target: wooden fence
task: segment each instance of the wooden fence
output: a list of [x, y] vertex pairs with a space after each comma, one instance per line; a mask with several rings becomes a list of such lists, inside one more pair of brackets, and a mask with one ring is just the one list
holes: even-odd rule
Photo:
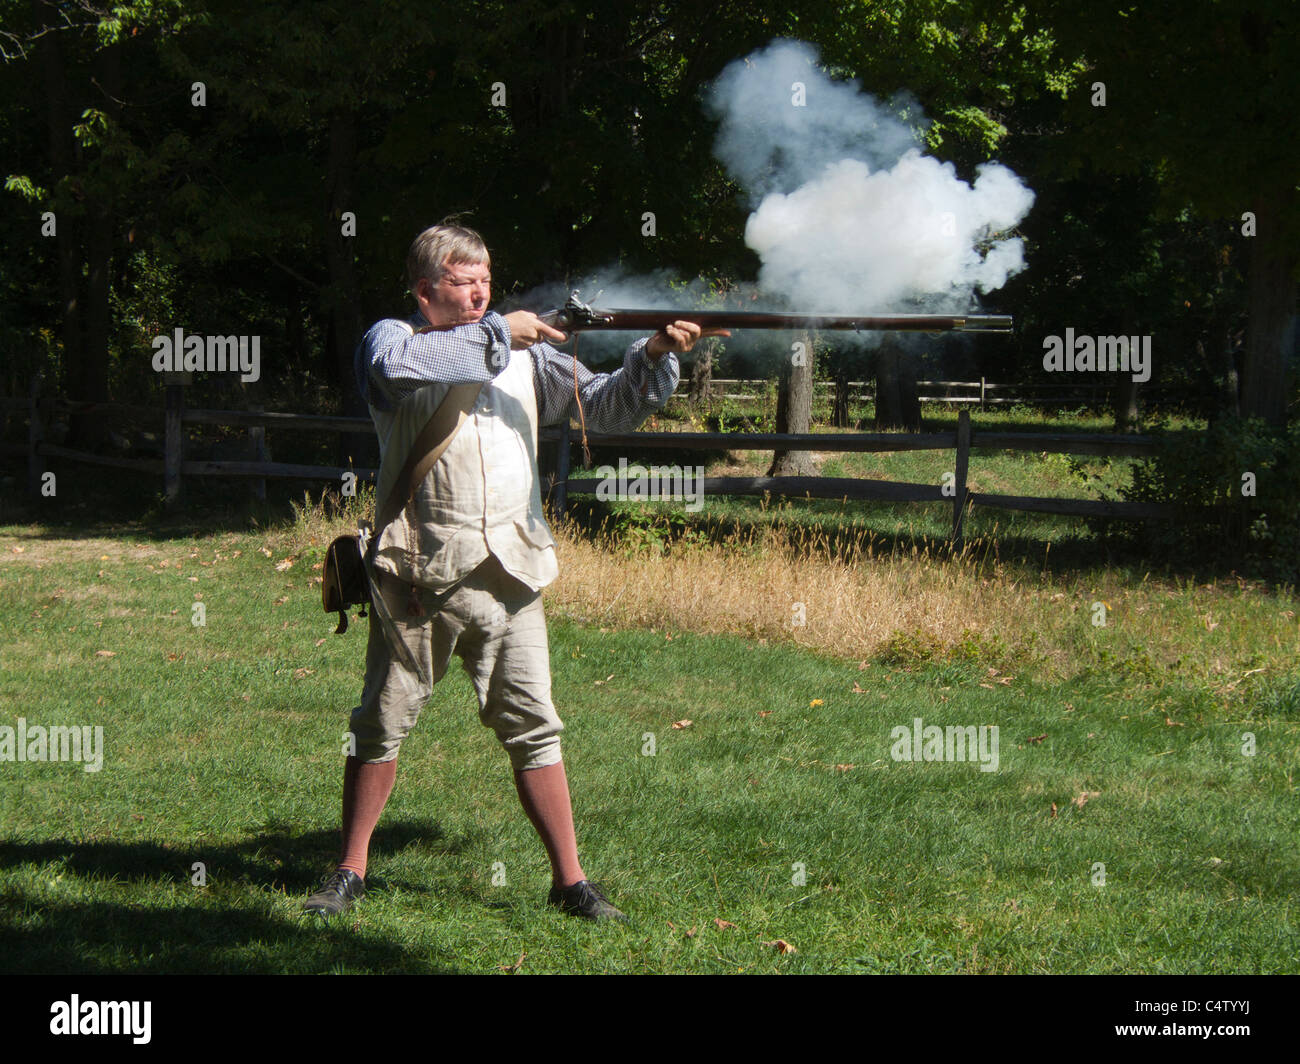
[[[968, 409], [961, 409], [956, 431], [935, 433], [847, 433], [799, 434], [639, 432], [615, 435], [588, 433], [592, 446], [625, 448], [632, 453], [666, 449], [690, 451], [795, 450], [841, 453], [953, 450], [952, 481], [941, 485], [849, 478], [811, 477], [704, 477], [704, 494], [945, 503], [953, 508], [953, 541], [961, 541], [964, 515], [971, 505], [1076, 516], [1145, 519], [1173, 517], [1175, 508], [1166, 505], [1067, 498], [1018, 496], [970, 491], [967, 484], [970, 452], [973, 448], [1116, 456], [1150, 456], [1156, 444], [1150, 437], [1091, 434], [994, 432], [974, 429]], [[377, 469], [284, 463], [265, 460], [265, 429], [369, 434], [374, 429], [369, 419], [266, 412], [189, 409], [184, 406], [182, 384], [174, 380], [166, 385], [162, 459], [92, 454], [47, 442], [44, 429], [54, 412], [72, 413], [89, 406], [41, 397], [35, 382], [28, 400], [0, 400], [5, 413], [25, 406], [29, 417], [28, 446], [8, 445], [7, 453], [27, 453], [29, 491], [39, 496], [45, 458], [56, 458], [162, 476], [165, 496], [170, 504], [179, 502], [183, 478], [201, 476], [252, 478], [255, 491], [264, 498], [265, 478], [286, 478], [341, 483], [347, 473], [361, 482], [375, 480]], [[256, 457], [250, 460], [184, 460], [184, 426], [189, 424], [247, 427]], [[558, 444], [555, 467], [543, 475], [543, 489], [556, 508], [566, 509], [570, 494], [596, 493], [601, 479], [570, 476], [571, 429], [567, 426], [542, 430], [541, 441]], [[103, 410], [156, 416], [156, 410], [119, 404], [98, 404]]]
[[[958, 405], [978, 403], [979, 407], [1016, 404], [1031, 406], [1108, 406], [1113, 402], [1114, 386], [1105, 384], [1050, 383], [1007, 384], [991, 382], [982, 377], [974, 381], [917, 380], [918, 401]], [[761, 399], [772, 382], [766, 379], [711, 378], [709, 396], [714, 399], [751, 400]], [[1186, 401], [1194, 397], [1189, 389], [1145, 384], [1142, 390], [1143, 401]], [[874, 381], [847, 381], [851, 401], [865, 402], [874, 400]], [[815, 396], [827, 391], [833, 393], [837, 386], [836, 381], [820, 380], [813, 383]], [[689, 394], [690, 379], [683, 377], [675, 394], [681, 398]]]

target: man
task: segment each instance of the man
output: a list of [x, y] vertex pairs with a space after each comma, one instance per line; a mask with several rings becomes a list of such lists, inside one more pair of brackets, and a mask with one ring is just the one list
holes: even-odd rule
[[[626, 919], [585, 876], [578, 858], [569, 792], [558, 736], [563, 726], [551, 702], [549, 661], [540, 591], [558, 574], [553, 540], [543, 517], [536, 456], [538, 427], [577, 417], [573, 360], [544, 341], [567, 339], [530, 312], [490, 313], [490, 258], [479, 234], [460, 226], [435, 226], [417, 236], [407, 257], [408, 281], [420, 312], [407, 321], [391, 319], [376, 323], [359, 344], [355, 368], [379, 435], [384, 471], [401, 466], [415, 437], [453, 384], [483, 384], [467, 419], [399, 516], [381, 530], [374, 564], [377, 602], [371, 616], [362, 702], [351, 715], [355, 754], [347, 758], [344, 775], [342, 851], [336, 870], [303, 907], [327, 916], [346, 910], [364, 891], [369, 840], [394, 784], [398, 749], [455, 652], [474, 683], [483, 724], [493, 729], [511, 759], [519, 800], [546, 847], [553, 871], [548, 903], [591, 919]], [[577, 387], [588, 427], [597, 432], [629, 432], [666, 403], [680, 379], [676, 353], [686, 353], [701, 336], [729, 334], [680, 321], [629, 346], [622, 369], [610, 375], [577, 368]]]

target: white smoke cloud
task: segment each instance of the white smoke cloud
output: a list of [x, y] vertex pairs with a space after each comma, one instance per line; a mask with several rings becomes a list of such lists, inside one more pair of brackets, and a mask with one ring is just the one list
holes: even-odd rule
[[1031, 208], [1035, 196], [1011, 170], [997, 163], [980, 166], [973, 186], [959, 178], [953, 165], [922, 154], [916, 133], [894, 113], [911, 111], [915, 122], [923, 122], [914, 102], [900, 95], [888, 107], [861, 91], [857, 83], [834, 82], [817, 68], [817, 50], [802, 42], [780, 41], [728, 66], [714, 83], [708, 104], [721, 121], [716, 153], [755, 203], [744, 237], [761, 258], [759, 289], [801, 310], [844, 313], [896, 309], [904, 302], [961, 311], [975, 305], [974, 292], [991, 292], [1024, 267], [1023, 241], [999, 236], [1019, 223]]

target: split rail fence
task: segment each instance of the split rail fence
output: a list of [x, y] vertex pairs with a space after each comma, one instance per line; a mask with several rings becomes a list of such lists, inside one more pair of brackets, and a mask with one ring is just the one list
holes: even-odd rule
[[[652, 450], [713, 451], [810, 451], [844, 453], [950, 450], [954, 452], [953, 481], [945, 485], [830, 477], [707, 477], [701, 488], [706, 495], [756, 496], [942, 503], [952, 507], [954, 541], [961, 541], [964, 516], [971, 505], [1064, 515], [1148, 520], [1175, 516], [1175, 508], [1160, 504], [970, 492], [967, 482], [972, 448], [1074, 454], [1145, 457], [1154, 454], [1156, 443], [1151, 437], [1096, 434], [1000, 432], [973, 429], [968, 409], [961, 409], [955, 431], [923, 433], [838, 433], [800, 434], [636, 432], [627, 434], [587, 434], [591, 447], [624, 449], [631, 454]], [[359, 483], [375, 480], [377, 469], [275, 462], [265, 459], [265, 430], [364, 433], [374, 431], [368, 418], [186, 408], [182, 384], [166, 384], [162, 459], [95, 454], [51, 443], [44, 436], [51, 417], [91, 409], [91, 405], [40, 396], [38, 382], [33, 384], [29, 398], [0, 400], [6, 416], [25, 407], [29, 418], [28, 445], [5, 445], [10, 455], [27, 453], [29, 491], [38, 496], [48, 457], [162, 476], [165, 497], [169, 504], [179, 504], [182, 483], [186, 478], [212, 476], [252, 479], [255, 493], [264, 498], [266, 478], [284, 478], [341, 484], [346, 473], [354, 475]], [[184, 429], [188, 424], [247, 428], [255, 457], [248, 460], [187, 460], [184, 456]], [[554, 467], [543, 474], [543, 491], [556, 509], [565, 510], [570, 495], [596, 492], [601, 479], [571, 475], [570, 451], [575, 433], [567, 426], [542, 430], [541, 441], [557, 444]], [[118, 404], [96, 404], [100, 410], [157, 418], [156, 409]]]

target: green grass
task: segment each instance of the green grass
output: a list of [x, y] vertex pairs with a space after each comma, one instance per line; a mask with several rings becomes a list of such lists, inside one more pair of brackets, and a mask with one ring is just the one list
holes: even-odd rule
[[[457, 671], [441, 684], [402, 753], [396, 789], [374, 842], [367, 900], [332, 927], [299, 919], [298, 906], [336, 854], [343, 731], [361, 685], [365, 626], [336, 639], [310, 579], [319, 544], [281, 573], [282, 537], [240, 533], [170, 538], [135, 532], [70, 543], [1, 528], [0, 620], [4, 633], [0, 723], [103, 725], [105, 767], [0, 762], [0, 953], [9, 972], [492, 972], [525, 956], [525, 972], [1300, 972], [1296, 918], [1300, 676], [1242, 686], [1226, 700], [1187, 677], [1105, 663], [1051, 687], [1024, 673], [1004, 684], [975, 656], [934, 659], [896, 647], [866, 668], [788, 647], [685, 632], [600, 630], [552, 618], [551, 655], [584, 867], [632, 917], [632, 927], [588, 926], [545, 909], [549, 876], [543, 852], [515, 799], [507, 759], [477, 719], [468, 681]], [[912, 722], [999, 727], [1001, 766], [892, 761], [890, 730]], [[189, 623], [196, 594], [206, 606], [206, 628]], [[191, 883], [193, 863], [206, 864], [207, 886]], [[1242, 755], [1243, 732], [1255, 735], [1256, 755]]]

